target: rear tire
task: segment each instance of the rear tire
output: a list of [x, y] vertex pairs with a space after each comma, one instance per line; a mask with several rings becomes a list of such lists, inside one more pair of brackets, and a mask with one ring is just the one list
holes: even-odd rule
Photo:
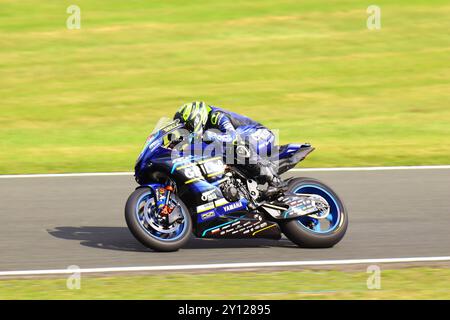
[[332, 247], [340, 241], [345, 235], [348, 225], [348, 218], [346, 210], [343, 203], [332, 189], [323, 183], [317, 180], [309, 178], [294, 178], [288, 184], [288, 192], [294, 193], [298, 190], [308, 187], [311, 189], [317, 188], [325, 192], [333, 202], [336, 213], [339, 217], [333, 229], [327, 232], [318, 232], [311, 229], [302, 224], [301, 218], [284, 221], [280, 222], [280, 228], [287, 238], [300, 247], [307, 248], [327, 248]]
[[125, 206], [125, 218], [128, 228], [137, 240], [147, 247], [156, 251], [168, 252], [177, 250], [187, 243], [192, 233], [192, 221], [188, 210], [184, 203], [174, 194], [170, 195], [181, 207], [184, 212], [184, 228], [179, 236], [174, 240], [165, 239], [161, 240], [151, 235], [145, 230], [143, 225], [139, 221], [136, 213], [136, 209], [138, 205], [138, 201], [145, 195], [154, 192], [149, 188], [139, 188], [130, 195]]

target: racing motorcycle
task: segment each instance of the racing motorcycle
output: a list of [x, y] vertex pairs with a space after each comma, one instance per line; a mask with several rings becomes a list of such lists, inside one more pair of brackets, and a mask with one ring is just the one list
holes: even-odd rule
[[[285, 180], [286, 186], [281, 194], [275, 196], [267, 196], [262, 185], [245, 170], [245, 166], [229, 165], [224, 163], [222, 155], [197, 153], [181, 154], [174, 157], [174, 145], [167, 142], [183, 125], [176, 120], [157, 127], [148, 138], [135, 164], [135, 179], [139, 185], [127, 200], [125, 208], [125, 217], [128, 228], [137, 240], [147, 247], [157, 251], [175, 251], [184, 246], [192, 235], [199, 238], [263, 238], [280, 240], [283, 234], [299, 247], [310, 248], [323, 248], [332, 247], [342, 239], [346, 231], [348, 223], [347, 212], [342, 201], [330, 187], [315, 179], [291, 177]], [[282, 174], [293, 168], [315, 149], [309, 144], [288, 144], [279, 147], [276, 157], [278, 173]], [[208, 143], [203, 143], [199, 147], [206, 148]]]

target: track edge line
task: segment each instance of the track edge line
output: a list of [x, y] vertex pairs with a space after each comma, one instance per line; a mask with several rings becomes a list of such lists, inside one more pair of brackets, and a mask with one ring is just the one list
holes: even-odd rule
[[203, 270], [213, 269], [217, 270], [222, 269], [260, 268], [280, 267], [301, 266], [322, 266], [363, 264], [384, 263], [428, 262], [439, 262], [450, 261], [450, 256], [443, 256], [439, 257], [422, 257], [400, 258], [385, 258], [363, 259], [327, 260], [305, 261], [256, 262], [236, 263], [206, 264], [156, 266], [120, 267], [88, 268], [72, 269], [27, 270], [15, 271], [0, 271], [0, 276], [24, 276], [47, 275], [82, 273], [103, 273], [126, 272], [161, 271]]

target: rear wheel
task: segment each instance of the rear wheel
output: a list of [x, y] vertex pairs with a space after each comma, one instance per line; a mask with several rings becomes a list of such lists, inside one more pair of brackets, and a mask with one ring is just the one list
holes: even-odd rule
[[331, 247], [338, 243], [345, 235], [348, 224], [348, 218], [346, 210], [341, 200], [333, 190], [323, 183], [317, 180], [309, 178], [295, 178], [290, 181], [288, 185], [288, 192], [299, 194], [311, 194], [318, 195], [328, 203], [329, 209], [325, 215], [312, 217], [308, 216], [304, 216], [299, 218], [281, 222], [280, 225], [281, 229], [288, 239], [301, 247], [310, 248], [326, 248]]
[[139, 188], [132, 193], [128, 199], [125, 208], [125, 218], [129, 229], [134, 236], [138, 240], [144, 245], [156, 251], [175, 251], [182, 247], [190, 238], [192, 231], [192, 224], [190, 215], [188, 210], [184, 203], [174, 194], [171, 195], [171, 202], [176, 208], [170, 215], [176, 214], [177, 218], [169, 224], [164, 223], [164, 218], [159, 215], [159, 211], [155, 203], [153, 189], [149, 188]]

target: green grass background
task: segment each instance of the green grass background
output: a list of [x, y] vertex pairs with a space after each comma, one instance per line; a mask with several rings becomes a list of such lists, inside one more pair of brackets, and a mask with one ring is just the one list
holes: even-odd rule
[[[71, 1], [51, 0], [0, 0], [0, 174], [18, 173], [131, 170], [146, 137], [161, 116], [171, 116], [181, 103], [199, 99], [248, 115], [272, 128], [280, 130], [281, 142], [310, 142], [319, 149], [304, 162], [305, 166], [350, 166], [450, 164], [450, 2], [443, 0], [381, 0], [376, 2], [382, 9], [382, 30], [371, 31], [366, 28], [366, 8], [373, 3], [354, 0], [263, 0], [253, 1], [191, 0], [150, 1], [84, 0]], [[74, 3], [81, 7], [81, 30], [66, 30], [66, 8]]]
[[232, 272], [197, 274], [166, 274], [143, 276], [89, 277], [82, 276], [79, 290], [67, 290], [67, 279], [40, 279], [0, 280], [0, 299], [209, 299], [258, 299], [262, 300], [275, 299], [450, 299], [450, 268], [409, 268], [396, 270], [381, 270], [381, 288], [373, 290], [367, 289], [367, 280], [370, 274], [363, 272], [324, 271], [278, 271], [257, 273], [253, 272]]

